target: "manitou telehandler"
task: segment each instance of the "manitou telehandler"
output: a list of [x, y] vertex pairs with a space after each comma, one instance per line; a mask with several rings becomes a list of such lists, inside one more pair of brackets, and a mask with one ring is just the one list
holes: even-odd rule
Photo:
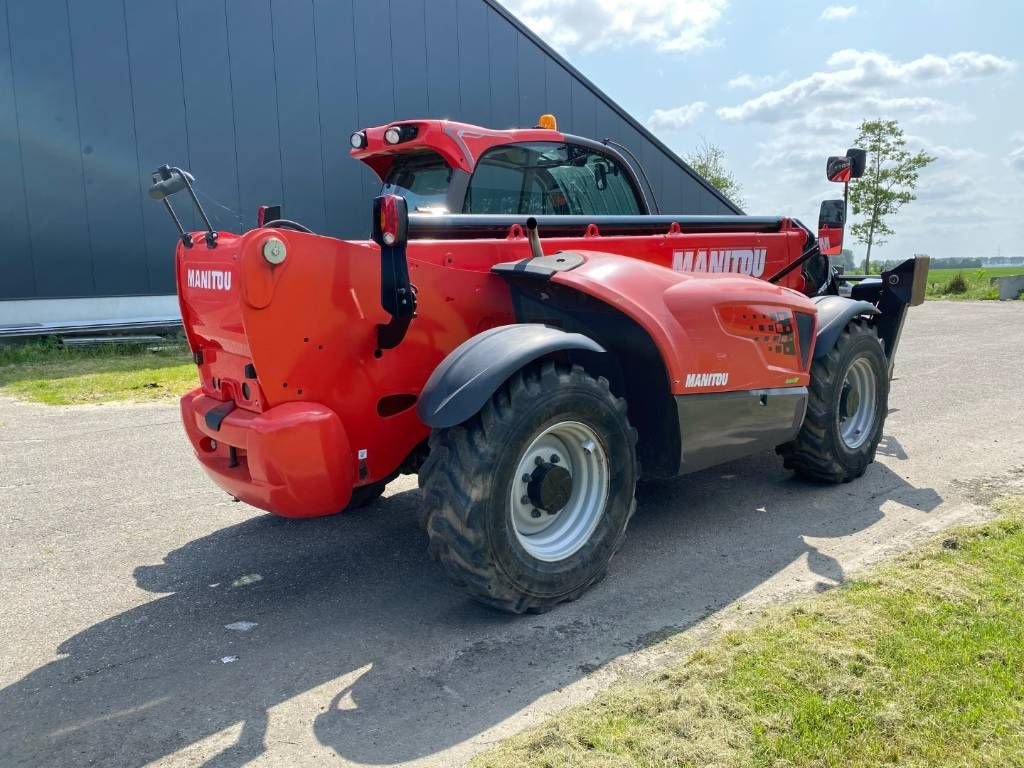
[[[886, 415], [891, 367], [908, 307], [922, 300], [928, 261], [910, 260], [876, 278], [856, 280], [845, 298], [825, 254], [840, 251], [846, 215], [844, 200], [824, 201], [817, 236], [795, 219], [776, 216], [659, 215], [642, 170], [607, 142], [561, 134], [547, 115], [535, 129], [498, 131], [442, 120], [405, 121], [358, 131], [351, 136], [351, 154], [377, 172], [384, 186], [373, 204], [372, 241], [354, 242], [319, 235], [263, 206], [255, 229], [241, 235], [212, 230], [186, 171], [164, 165], [153, 174], [152, 197], [162, 200], [178, 224], [177, 275], [181, 312], [202, 385], [180, 400], [185, 430], [204, 469], [229, 495], [289, 518], [326, 515], [371, 502], [397, 474], [418, 472], [430, 551], [474, 598], [505, 611], [541, 611], [577, 597], [603, 576], [634, 512], [637, 479], [676, 477], [774, 447], [789, 468], [813, 481], [844, 482], [860, 476], [873, 460]], [[207, 227], [203, 232], [185, 232], [167, 198], [185, 189]], [[828, 178], [845, 183], [863, 173], [865, 154], [852, 150], [827, 162]]]

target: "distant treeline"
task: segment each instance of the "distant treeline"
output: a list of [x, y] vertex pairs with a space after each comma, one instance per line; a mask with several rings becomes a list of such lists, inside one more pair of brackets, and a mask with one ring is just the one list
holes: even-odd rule
[[[1014, 257], [943, 258], [931, 259], [930, 268], [935, 269], [976, 269], [986, 267], [1017, 266], [1024, 266], [1024, 256]], [[840, 256], [831, 257], [833, 263], [842, 266], [847, 273], [851, 273], [858, 267], [863, 268], [862, 261], [857, 261], [850, 251], [844, 250]], [[902, 259], [897, 260], [889, 260], [871, 263], [871, 273], [877, 273], [890, 269], [901, 263]]]
[[[1018, 256], [990, 256], [990, 257], [970, 259], [958, 259], [954, 258], [944, 259], [932, 259], [930, 266], [934, 269], [979, 269], [984, 266], [1018, 266], [1024, 263], [1024, 257]], [[882, 262], [882, 269], [889, 269], [899, 264], [899, 260]]]
[[[993, 257], [971, 258], [940, 258], [931, 260], [930, 265], [935, 269], [941, 268], [946, 269], [992, 267], [1024, 265], [1024, 257], [1018, 256], [1014, 257]], [[899, 263], [894, 261], [892, 265]]]

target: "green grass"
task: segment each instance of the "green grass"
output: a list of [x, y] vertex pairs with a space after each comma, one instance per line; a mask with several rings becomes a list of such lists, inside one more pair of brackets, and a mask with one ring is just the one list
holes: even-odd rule
[[118, 401], [148, 401], [174, 398], [197, 385], [197, 373], [187, 346], [180, 339], [167, 348], [152, 353], [145, 347], [108, 347], [65, 349], [53, 341], [5, 344], [0, 346], [0, 393], [45, 404], [64, 405]]
[[[998, 288], [990, 284], [990, 279], [997, 276], [1024, 275], [1024, 266], [1019, 267], [986, 267], [970, 269], [931, 269], [928, 276], [927, 299], [974, 299], [993, 300], [998, 299]], [[950, 287], [957, 275], [961, 275], [966, 285], [963, 292], [950, 291]]]
[[569, 711], [477, 758], [476, 767], [544, 766], [1023, 766], [1024, 754], [1024, 497], [996, 502], [1001, 516], [991, 524], [950, 532], [918, 552], [823, 595], [767, 612], [753, 627], [731, 632], [658, 676], [612, 689], [591, 703]]

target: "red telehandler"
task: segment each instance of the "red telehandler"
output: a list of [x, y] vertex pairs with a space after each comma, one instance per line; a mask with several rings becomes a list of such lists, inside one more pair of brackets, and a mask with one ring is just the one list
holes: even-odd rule
[[[770, 216], [660, 215], [642, 170], [610, 143], [561, 134], [547, 115], [535, 129], [499, 131], [441, 120], [402, 121], [352, 134], [351, 154], [378, 173], [384, 185], [373, 206], [372, 240], [353, 242], [316, 234], [272, 208], [261, 207], [258, 227], [242, 235], [212, 230], [186, 171], [164, 165], [154, 173], [150, 196], [162, 201], [178, 225], [177, 276], [181, 313], [202, 384], [180, 400], [185, 431], [203, 468], [229, 495], [289, 518], [319, 516], [372, 502], [398, 473], [419, 473], [430, 551], [474, 598], [508, 612], [542, 611], [578, 596], [602, 578], [634, 512], [637, 479], [676, 477], [774, 447], [794, 472], [815, 481], [844, 482], [860, 476], [874, 459], [886, 415], [890, 373], [907, 308], [922, 301], [928, 260], [909, 260], [878, 278], [848, 279], [847, 297], [825, 255], [840, 249], [846, 212], [845, 200], [824, 201], [817, 236], [793, 218]], [[206, 224], [206, 231], [186, 233], [167, 198], [184, 189]], [[865, 154], [852, 150], [827, 162], [828, 178], [845, 183], [863, 173]]]

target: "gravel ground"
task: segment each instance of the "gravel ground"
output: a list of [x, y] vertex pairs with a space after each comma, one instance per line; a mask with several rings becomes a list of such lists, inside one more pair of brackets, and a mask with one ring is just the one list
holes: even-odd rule
[[451, 586], [425, 552], [425, 537], [417, 526], [415, 478], [398, 479], [378, 505], [355, 513], [313, 521], [284, 521], [232, 501], [210, 484], [192, 459], [173, 405], [44, 407], [0, 399], [0, 588], [4, 597], [0, 637], [0, 763], [4, 766], [169, 765], [460, 764], [477, 750], [658, 660], [657, 640], [683, 630], [697, 640], [724, 620], [788, 596], [824, 588], [948, 525], [978, 518], [987, 495], [1024, 478], [1024, 303], [930, 303], [912, 310], [899, 355], [886, 433], [877, 462], [860, 481], [833, 488], [793, 480], [770, 453], [644, 490], [628, 539], [605, 581], [581, 600], [541, 616], [509, 617], [481, 608]]

